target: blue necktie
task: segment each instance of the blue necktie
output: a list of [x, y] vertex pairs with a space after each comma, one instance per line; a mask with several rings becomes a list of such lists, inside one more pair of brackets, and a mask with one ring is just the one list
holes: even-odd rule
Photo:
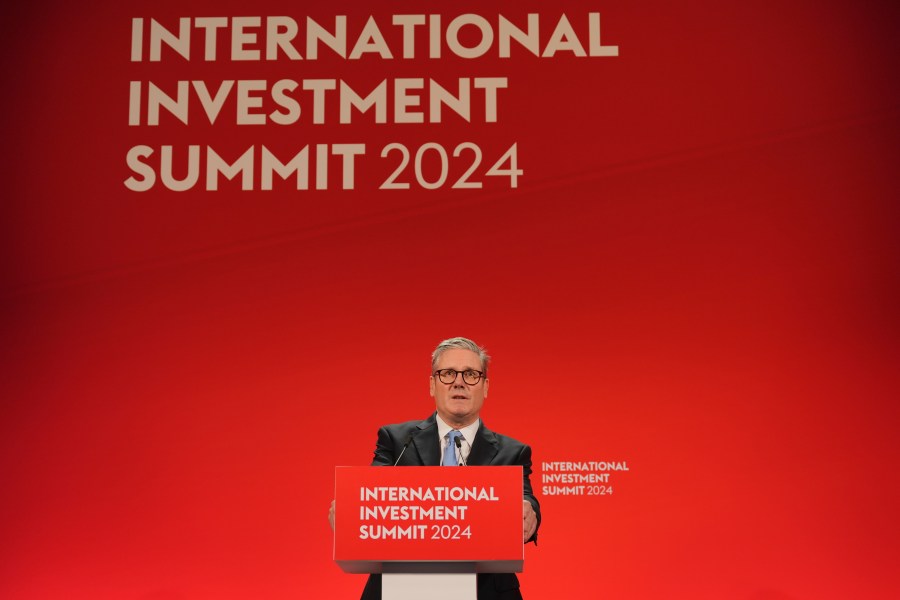
[[448, 443], [444, 451], [443, 466], [458, 466], [458, 463], [456, 453], [456, 439], [462, 436], [461, 432], [457, 430], [451, 430], [447, 435], [448, 439]]

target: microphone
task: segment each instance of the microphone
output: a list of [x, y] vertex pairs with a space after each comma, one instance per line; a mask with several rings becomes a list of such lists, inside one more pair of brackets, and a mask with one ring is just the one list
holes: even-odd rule
[[400, 454], [395, 462], [392, 466], [397, 466], [397, 465], [405, 452], [407, 448], [415, 436], [415, 433], [410, 433], [407, 437], [405, 441]]
[[461, 436], [454, 439], [456, 446], [459, 452], [459, 457], [461, 461], [460, 466], [467, 466], [465, 458], [463, 457], [461, 445]]

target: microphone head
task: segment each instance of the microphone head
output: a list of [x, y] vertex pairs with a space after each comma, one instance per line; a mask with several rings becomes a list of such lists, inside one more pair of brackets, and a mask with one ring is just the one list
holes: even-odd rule
[[461, 443], [462, 445], [461, 439], [461, 435], [460, 437], [456, 437], [454, 438], [455, 444], [458, 449], [461, 449]]

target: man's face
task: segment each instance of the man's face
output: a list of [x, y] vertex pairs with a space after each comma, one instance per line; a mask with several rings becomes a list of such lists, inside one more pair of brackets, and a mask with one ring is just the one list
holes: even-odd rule
[[474, 422], [478, 417], [488, 390], [489, 382], [485, 377], [474, 385], [468, 385], [463, 380], [462, 371], [471, 370], [483, 371], [483, 366], [477, 353], [466, 349], [451, 348], [440, 354], [434, 370], [453, 369], [459, 372], [454, 383], [444, 384], [436, 376], [430, 377], [430, 392], [435, 401], [437, 412], [445, 422], [456, 427], [464, 427]]

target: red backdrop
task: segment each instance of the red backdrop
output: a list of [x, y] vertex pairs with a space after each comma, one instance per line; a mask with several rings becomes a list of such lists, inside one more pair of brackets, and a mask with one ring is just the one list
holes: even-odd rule
[[[429, 352], [442, 338], [463, 334], [484, 343], [495, 358], [483, 419], [490, 427], [532, 444], [544, 519], [539, 547], [526, 550], [525, 597], [780, 599], [897, 598], [898, 318], [898, 83], [897, 10], [893, 2], [545, 2], [367, 3], [339, 0], [312, 7], [276, 0], [185, 3], [155, 2], [36, 3], [5, 10], [3, 178], [0, 342], [0, 597], [14, 599], [354, 598], [364, 582], [333, 565], [327, 515], [335, 466], [368, 464], [380, 424], [428, 416]], [[528, 12], [540, 14], [542, 44], [565, 12], [578, 36], [586, 36], [588, 12], [602, 14], [602, 43], [619, 47], [617, 58], [535, 57], [516, 45], [511, 56], [427, 58], [421, 39], [416, 58], [345, 60], [323, 51], [318, 61], [231, 61], [225, 34], [219, 40], [220, 61], [202, 61], [202, 38], [194, 36], [190, 61], [165, 48], [160, 62], [130, 61], [133, 17], [177, 30], [179, 17], [289, 16], [326, 25], [345, 14], [353, 41], [371, 13], [396, 51], [402, 41], [390, 15], [440, 14], [445, 24], [470, 11], [496, 25], [498, 13], [524, 28]], [[397, 78], [432, 78], [447, 86], [475, 77], [507, 77], [494, 124], [476, 107], [470, 123], [448, 111], [442, 123], [375, 123], [371, 112], [340, 125], [333, 102], [325, 124], [313, 124], [308, 104], [295, 124], [236, 125], [233, 96], [211, 125], [194, 97], [187, 126], [164, 111], [159, 126], [128, 125], [129, 82], [151, 82], [173, 92], [178, 81], [337, 79], [362, 92]], [[127, 190], [129, 149], [173, 145], [178, 178], [186, 174], [188, 145], [210, 146], [229, 161], [262, 144], [286, 160], [306, 144], [365, 143], [353, 190], [342, 190], [334, 166], [326, 190], [301, 190], [277, 178], [273, 191], [242, 191], [239, 179], [183, 192]], [[399, 160], [378, 155], [388, 143], [478, 144], [487, 167], [515, 142], [523, 175], [514, 189], [505, 178], [483, 178], [483, 189], [378, 190]], [[543, 461], [624, 461], [630, 470], [610, 474], [611, 496], [543, 495]], [[450, 159], [451, 182], [468, 163]]]

